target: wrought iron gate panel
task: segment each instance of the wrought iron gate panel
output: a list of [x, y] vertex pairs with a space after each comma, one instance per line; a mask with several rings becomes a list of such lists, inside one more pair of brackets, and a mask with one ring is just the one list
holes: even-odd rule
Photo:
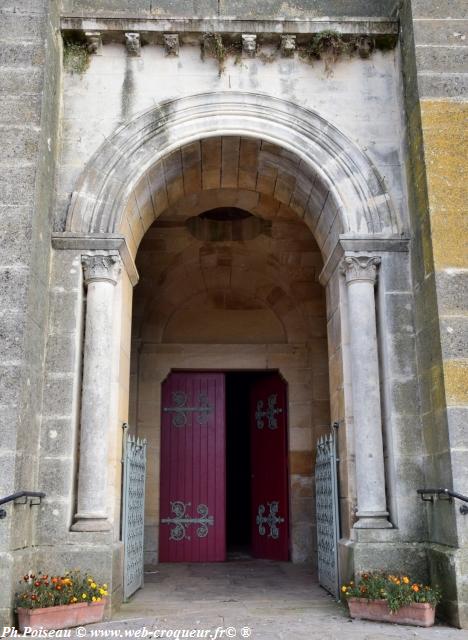
[[123, 514], [122, 534], [124, 545], [124, 600], [128, 599], [136, 590], [143, 586], [144, 574], [144, 518], [145, 496], [146, 456], [146, 440], [140, 440], [128, 435], [126, 440], [124, 452]]
[[316, 498], [317, 541], [318, 557], [318, 577], [320, 585], [328, 591], [339, 600], [339, 573], [338, 558], [339, 516], [336, 444], [335, 434], [331, 432], [329, 436], [321, 437], [317, 444], [317, 454], [315, 470]]

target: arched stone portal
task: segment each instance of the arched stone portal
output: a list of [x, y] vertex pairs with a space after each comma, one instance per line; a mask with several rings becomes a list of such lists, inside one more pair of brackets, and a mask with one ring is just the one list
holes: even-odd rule
[[[88, 254], [86, 280], [94, 295], [88, 298], [87, 320], [97, 314], [92, 304], [107, 304], [97, 291], [116, 283], [115, 268], [119, 252], [125, 268], [117, 287], [118, 331], [108, 313], [109, 327], [86, 325], [82, 408], [81, 437], [78, 506], [74, 531], [92, 531], [110, 529], [105, 498], [92, 497], [88, 476], [92, 467], [106, 468], [108, 446], [118, 450], [118, 443], [108, 441], [117, 413], [113, 406], [128, 406], [128, 365], [131, 338], [126, 329], [132, 322], [131, 285], [138, 281], [134, 258], [143, 274], [145, 253], [137, 254], [139, 243], [166, 220], [184, 227], [187, 220], [215, 207], [241, 208], [265, 223], [302, 226], [305, 239], [311, 230], [322, 256], [321, 273], [306, 281], [306, 287], [317, 287], [317, 279], [326, 287], [328, 351], [331, 419], [342, 423], [342, 515], [344, 537], [354, 528], [390, 528], [385, 489], [379, 366], [374, 289], [381, 256], [405, 249], [402, 230], [380, 177], [364, 153], [349, 139], [315, 112], [266, 96], [230, 92], [194, 96], [165, 103], [135, 118], [106, 141], [88, 164], [72, 197], [65, 233], [56, 236], [55, 247], [80, 249]], [[275, 312], [286, 336], [295, 335], [294, 344], [306, 344], [309, 318], [300, 293], [294, 292], [294, 278], [285, 277], [283, 265], [270, 259], [261, 264], [260, 272], [267, 284], [250, 292], [250, 300]], [[174, 258], [156, 284], [159, 295], [169, 297], [173, 313], [189, 298], [201, 291], [188, 292], [181, 270], [188, 269]], [[120, 335], [116, 347], [124, 354], [112, 375], [87, 380], [87, 371], [108, 371], [109, 351], [94, 348], [96, 330]], [[87, 408], [100, 399], [109, 419], [94, 420]], [[244, 257], [230, 247], [230, 277]], [[157, 306], [153, 309], [152, 326], [167, 331]], [[215, 248], [214, 278], [219, 280], [223, 265]], [[352, 313], [350, 334], [345, 309], [349, 306]], [[366, 474], [354, 474], [355, 457], [357, 467], [366, 468]], [[153, 285], [142, 278], [141, 291]], [[147, 312], [136, 307], [134, 319]], [[255, 264], [250, 261], [251, 273], [255, 277]], [[114, 494], [119, 483], [113, 477]], [[358, 509], [355, 523], [356, 493]], [[90, 441], [101, 443], [91, 448]]]
[[[317, 192], [323, 192], [322, 207], [327, 194], [330, 221], [329, 230], [336, 219], [332, 237], [337, 241], [340, 233], [369, 235], [398, 233], [399, 225], [389, 197], [377, 172], [365, 154], [347, 137], [316, 113], [280, 99], [256, 94], [229, 92], [202, 94], [165, 103], [146, 112], [120, 128], [111, 139], [105, 142], [88, 164], [73, 196], [65, 229], [77, 233], [123, 233], [132, 249], [131, 229], [140, 235], [128, 215], [132, 208], [131, 201], [140, 180], [155, 173], [159, 162], [181, 162], [178, 174], [183, 167], [183, 158], [177, 159], [177, 150], [185, 149], [186, 165], [188, 169], [200, 162], [196, 150], [186, 146], [193, 142], [214, 137], [230, 136], [262, 140], [284, 151], [294, 169], [294, 179], [288, 202], [297, 200], [297, 208], [309, 223], [306, 213], [308, 198]], [[250, 168], [256, 164], [255, 154], [246, 150], [246, 159]], [[216, 158], [206, 157], [207, 162], [216, 162]], [[311, 209], [312, 221], [318, 210]], [[154, 210], [155, 217], [159, 213], [158, 204]], [[286, 161], [280, 169], [290, 174], [285, 167]]]

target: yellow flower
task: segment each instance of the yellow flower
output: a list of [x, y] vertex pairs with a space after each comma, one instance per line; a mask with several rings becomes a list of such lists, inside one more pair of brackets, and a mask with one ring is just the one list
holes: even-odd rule
[[93, 603], [94, 602], [96, 601], [96, 597], [94, 595], [92, 598]]
[[402, 579], [404, 584], [409, 584], [410, 581], [408, 577], [406, 576], [405, 575]]
[[97, 597], [96, 600], [98, 602], [99, 602], [103, 599], [101, 597]]
[[107, 590], [108, 586], [107, 584], [103, 584], [103, 586], [102, 584], [103, 588]]
[[91, 582], [90, 585], [91, 588], [95, 589], [97, 586], [95, 582]]
[[344, 594], [347, 590], [347, 587], [343, 585], [341, 589], [341, 590]]
[[87, 594], [85, 593], [82, 594], [82, 599], [87, 599]]

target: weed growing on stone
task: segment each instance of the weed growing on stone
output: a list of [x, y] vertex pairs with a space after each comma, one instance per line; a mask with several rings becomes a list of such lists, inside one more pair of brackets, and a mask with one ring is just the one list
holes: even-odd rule
[[90, 60], [90, 54], [88, 50], [86, 42], [64, 40], [63, 53], [63, 62], [65, 70], [73, 74], [81, 74], [85, 73], [89, 66]]

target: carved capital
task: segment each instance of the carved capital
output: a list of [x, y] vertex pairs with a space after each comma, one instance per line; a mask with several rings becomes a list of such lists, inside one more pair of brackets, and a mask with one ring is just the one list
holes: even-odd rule
[[376, 256], [346, 256], [343, 260], [341, 268], [341, 272], [345, 275], [347, 284], [356, 281], [367, 281], [373, 284], [376, 282], [377, 274], [377, 269], [381, 262], [381, 258]]
[[125, 42], [128, 54], [135, 57], [139, 57], [141, 53], [141, 47], [140, 34], [133, 32], [125, 32]]
[[99, 54], [101, 50], [102, 46], [102, 42], [101, 33], [97, 31], [89, 31], [84, 33], [86, 39], [88, 52], [91, 54]]
[[118, 255], [95, 254], [97, 255], [86, 255], [82, 256], [82, 262], [85, 286], [87, 286], [92, 282], [109, 282], [114, 285], [116, 285], [121, 271], [121, 261]]
[[242, 49], [245, 56], [250, 57], [255, 57], [256, 51], [256, 35], [252, 34], [242, 34]]
[[163, 37], [164, 37], [164, 43], [165, 51], [167, 56], [172, 56], [177, 57], [179, 54], [179, 35], [172, 33], [165, 33]]
[[280, 47], [282, 57], [293, 57], [296, 47], [296, 35], [281, 35], [281, 42]]

